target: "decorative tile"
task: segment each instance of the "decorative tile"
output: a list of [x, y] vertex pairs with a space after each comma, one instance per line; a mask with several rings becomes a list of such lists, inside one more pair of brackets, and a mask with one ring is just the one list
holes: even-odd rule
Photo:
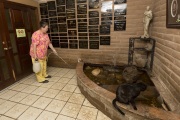
[[45, 93], [44, 92], [43, 96], [51, 98], [54, 98], [59, 92], [59, 90], [50, 89]]
[[43, 111], [40, 115], [36, 120], [55, 120], [58, 115], [59, 114], [51, 113], [53, 112]]
[[7, 112], [4, 114], [7, 116], [9, 116], [13, 118], [18, 118], [18, 116], [20, 116], [28, 107], [28, 106], [20, 104], [15, 105], [12, 109], [11, 109]]
[[50, 88], [59, 90], [63, 89], [66, 84], [62, 83], [56, 83]]
[[85, 106], [91, 107], [95, 108], [86, 98], [83, 104]]
[[32, 94], [39, 95], [41, 96], [42, 95], [49, 89], [47, 88], [42, 88], [41, 87], [37, 88], [34, 92], [33, 90]]
[[96, 118], [98, 110], [93, 108], [82, 106], [82, 107], [79, 113], [77, 118], [81, 120], [96, 120]]
[[69, 102], [78, 104], [82, 104], [85, 98], [82, 94], [76, 94], [74, 92], [68, 101]]
[[36, 81], [37, 82], [35, 82], [30, 85], [38, 86], [38, 87], [42, 85], [43, 84], [45, 83], [40, 83]]
[[51, 82], [56, 82], [61, 78], [59, 77], [53, 77], [48, 80]]
[[77, 85], [77, 80], [76, 79], [72, 79], [67, 83], [70, 84]]
[[73, 118], [62, 115], [59, 115], [56, 120], [76, 120]]
[[21, 101], [19, 102], [26, 105], [32, 105], [39, 97], [40, 96], [33, 95], [29, 95]]
[[56, 99], [64, 101], [68, 101], [68, 100], [72, 94], [71, 92], [60, 91], [60, 93], [54, 98]]
[[52, 99], [43, 97], [40, 97], [32, 106], [42, 109], [45, 109], [47, 105], [51, 102]]
[[11, 89], [13, 90], [18, 91], [21, 91], [27, 87], [29, 86], [24, 84], [20, 84], [15, 87]]
[[62, 78], [61, 77], [66, 73], [57, 72], [59, 73], [54, 74], [54, 76]]
[[62, 115], [65, 115], [71, 117], [76, 118], [78, 114], [81, 107], [81, 105], [71, 103], [67, 103], [61, 112]]
[[69, 85], [67, 84], [62, 90], [70, 92], [73, 92], [76, 88], [78, 86], [73, 85]]
[[8, 100], [12, 101], [17, 102], [18, 102], [25, 98], [28, 94], [19, 92], [19, 93], [14, 96]]
[[21, 91], [27, 93], [32, 93], [35, 89], [39, 88], [36, 86], [29, 86], [23, 90]]
[[16, 103], [8, 101], [4, 102], [4, 103], [0, 105], [0, 114], [4, 114], [6, 112], [14, 106], [16, 105]]
[[52, 82], [49, 82], [46, 84], [42, 84], [41, 87], [49, 88], [54, 84], [56, 83]]
[[75, 74], [70, 73], [65, 74], [63, 77], [71, 78], [76, 74], [74, 73]]
[[5, 116], [1, 116], [0, 119], [1, 120], [16, 120]]
[[75, 93], [81, 93], [80, 89], [78, 88], [80, 87], [77, 87], [74, 92]]
[[0, 98], [5, 99], [9, 100], [7, 99], [9, 99], [18, 93], [18, 92], [10, 90], [8, 90], [8, 91], [1, 95]]
[[98, 111], [97, 120], [112, 120], [100, 111]]
[[70, 78], [67, 78], [63, 77], [59, 79], [61, 80], [57, 81], [63, 83], [68, 83], [70, 80]]
[[42, 111], [42, 110], [37, 108], [31, 107], [27, 109], [18, 119], [19, 120], [35, 120], [39, 115]]
[[66, 103], [67, 102], [57, 100], [53, 100], [47, 107], [46, 110], [49, 111], [57, 113], [59, 113], [62, 109]]

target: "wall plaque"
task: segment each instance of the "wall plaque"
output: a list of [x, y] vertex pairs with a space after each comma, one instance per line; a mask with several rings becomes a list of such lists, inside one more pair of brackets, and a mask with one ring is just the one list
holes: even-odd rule
[[47, 2], [48, 6], [48, 10], [56, 10], [55, 1], [49, 1]]
[[101, 18], [101, 21], [108, 21], [112, 20], [112, 17], [105, 17]]
[[78, 28], [78, 32], [87, 32], [87, 28]]
[[103, 21], [102, 20], [101, 25], [111, 25], [113, 23], [110, 21]]
[[126, 3], [126, 0], [114, 0], [114, 4], [117, 4]]
[[79, 37], [79, 39], [84, 40], [88, 40], [88, 37]]
[[77, 37], [69, 37], [69, 39], [77, 39]]
[[44, 7], [40, 7], [40, 14], [43, 15], [47, 15], [48, 14], [47, 7], [48, 6], [42, 6]]
[[51, 38], [53, 36], [57, 36], [58, 38], [59, 34], [55, 33], [51, 33]]
[[78, 19], [78, 22], [87, 22], [87, 19]]
[[69, 43], [77, 44], [79, 42], [76, 40], [70, 40]]
[[67, 36], [67, 33], [59, 33], [60, 36]]
[[99, 26], [88, 26], [89, 29], [98, 29]]
[[100, 45], [110, 45], [110, 36], [100, 36]]
[[59, 32], [67, 32], [67, 28], [66, 24], [58, 24], [59, 26]]
[[99, 17], [99, 12], [97, 11], [89, 11], [89, 17]]
[[126, 20], [126, 16], [117, 16], [113, 18], [115, 19], [113, 20], [117, 20], [124, 21]]
[[101, 13], [101, 17], [112, 17], [112, 13]]
[[47, 6], [47, 3], [40, 3], [40, 5], [39, 3], [40, 7]]
[[77, 18], [87, 18], [87, 15], [77, 15]]
[[57, 5], [65, 5], [65, 1], [67, 0], [56, 0]]
[[60, 40], [63, 39], [64, 40], [68, 40], [68, 37], [66, 36], [60, 36]]
[[99, 30], [97, 29], [89, 29], [89, 32], [99, 32]]
[[89, 9], [95, 9], [99, 8], [99, 0], [89, 0]]
[[56, 17], [57, 16], [56, 11], [49, 11], [49, 17]]
[[79, 41], [79, 48], [84, 49], [88, 49], [88, 41]]
[[58, 16], [64, 16], [62, 17], [66, 16], [66, 13], [58, 13]]
[[76, 28], [76, 20], [67, 20], [68, 28]]
[[99, 40], [99, 36], [92, 36], [94, 37], [89, 37], [90, 42], [92, 40]]
[[54, 40], [59, 40], [59, 37], [57, 35], [56, 37], [52, 36], [51, 35], [51, 39]]
[[78, 44], [69, 44], [69, 47], [72, 49], [77, 49], [78, 48]]
[[101, 12], [112, 12], [112, 3], [114, 2], [110, 1], [104, 1], [100, 4], [102, 4], [101, 8]]
[[103, 35], [109, 35], [110, 33], [110, 25], [101, 25], [100, 28], [100, 34]]
[[92, 18], [90, 19], [89, 20], [89, 25], [99, 25], [99, 18]]
[[60, 47], [59, 40], [53, 40], [51, 41], [53, 46], [56, 47]]
[[87, 0], [77, 0], [77, 3], [86, 3]]
[[67, 44], [68, 40], [66, 40], [60, 39], [61, 44], [62, 42], [66, 42]]
[[61, 43], [60, 41], [60, 47], [63, 48], [68, 48], [68, 43]]
[[75, 8], [75, 0], [66, 0], [66, 9], [70, 9]]
[[114, 21], [114, 31], [122, 31], [126, 30], [126, 21]]
[[57, 12], [65, 12], [65, 6], [58, 6], [57, 8]]
[[88, 36], [88, 33], [79, 33], [79, 36]]
[[99, 49], [99, 41], [89, 41], [90, 49]]
[[126, 12], [127, 4], [117, 4], [119, 5], [114, 5], [114, 16], [125, 15], [126, 15]]
[[53, 24], [49, 26], [51, 27], [50, 28], [51, 32], [58, 32], [58, 28], [57, 24]]
[[89, 36], [99, 36], [99, 33], [89, 33]]
[[58, 23], [66, 23], [66, 17], [58, 17]]
[[71, 36], [77, 36], [77, 31], [75, 30], [68, 30], [68, 35]]
[[16, 32], [17, 38], [24, 37], [26, 37], [26, 34], [25, 29], [16, 29]]
[[79, 4], [81, 5], [77, 5], [77, 14], [87, 14], [87, 5], [83, 4]]

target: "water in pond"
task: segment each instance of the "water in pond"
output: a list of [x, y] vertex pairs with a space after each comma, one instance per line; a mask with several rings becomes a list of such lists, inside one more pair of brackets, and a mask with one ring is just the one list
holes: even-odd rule
[[[118, 86], [123, 83], [126, 83], [125, 79], [123, 78], [122, 73], [124, 69], [124, 67], [114, 67], [107, 65], [88, 64], [85, 64], [84, 67], [84, 72], [88, 78], [89, 78], [98, 85], [106, 89], [111, 92], [115, 93]], [[143, 92], [141, 92], [141, 95], [135, 100], [138, 102], [140, 102], [149, 106], [151, 106], [161, 108], [161, 104], [158, 102], [157, 98], [159, 95], [153, 83], [150, 79], [146, 72], [142, 71], [140, 71], [137, 80], [138, 83], [140, 81], [146, 83], [144, 84], [148, 85], [147, 90]], [[93, 70], [97, 70], [98, 72], [98, 74], [96, 75], [92, 73]]]

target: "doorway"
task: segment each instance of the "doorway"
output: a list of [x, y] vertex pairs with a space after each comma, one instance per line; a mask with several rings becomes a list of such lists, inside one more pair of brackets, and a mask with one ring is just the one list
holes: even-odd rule
[[29, 6], [11, 2], [7, 1], [3, 1], [5, 2], [0, 2], [0, 54], [0, 90], [12, 84], [26, 76], [32, 73], [32, 65], [31, 58], [29, 55], [29, 49], [31, 42], [31, 36], [33, 32], [37, 29], [37, 8]]

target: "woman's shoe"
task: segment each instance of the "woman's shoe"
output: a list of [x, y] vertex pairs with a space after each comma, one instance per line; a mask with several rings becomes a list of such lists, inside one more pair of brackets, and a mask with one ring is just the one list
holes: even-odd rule
[[51, 78], [51, 75], [46, 76], [48, 77], [44, 77], [47, 78]]
[[45, 80], [41, 82], [39, 83], [48, 83], [50, 81], [47, 80]]

